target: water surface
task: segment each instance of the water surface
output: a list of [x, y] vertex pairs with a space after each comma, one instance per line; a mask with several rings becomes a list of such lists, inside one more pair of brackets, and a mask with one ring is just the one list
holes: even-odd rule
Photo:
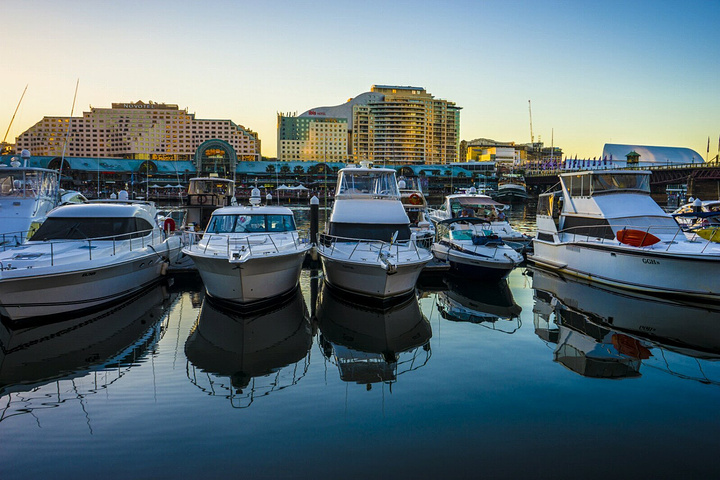
[[423, 277], [416, 296], [391, 308], [373, 309], [324, 288], [319, 272], [304, 270], [299, 294], [266, 311], [247, 315], [209, 303], [197, 276], [180, 277], [99, 314], [22, 331], [0, 328], [0, 479], [104, 477], [109, 478], [317, 478], [437, 478], [703, 478], [716, 477], [720, 394], [720, 313], [713, 307], [672, 303], [598, 288], [519, 267], [503, 283], [488, 285], [445, 276]]

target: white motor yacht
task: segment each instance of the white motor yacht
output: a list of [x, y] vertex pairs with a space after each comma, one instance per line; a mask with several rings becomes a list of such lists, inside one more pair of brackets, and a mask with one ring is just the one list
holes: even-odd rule
[[183, 253], [191, 257], [201, 276], [209, 295], [218, 299], [240, 304], [251, 304], [274, 298], [290, 292], [298, 285], [301, 267], [306, 254], [311, 247], [311, 243], [301, 241], [296, 228], [292, 211], [285, 207], [259, 205], [259, 190], [255, 189], [251, 206], [229, 206], [215, 210], [200, 241], [183, 249]]
[[154, 204], [147, 202], [98, 201], [89, 203], [61, 206], [50, 212], [44, 222], [26, 243], [0, 253], [0, 314], [14, 323], [31, 318], [80, 311], [118, 300], [148, 286], [158, 280], [165, 272], [168, 264], [179, 254], [181, 247], [181, 236], [166, 234], [157, 223]]
[[471, 187], [467, 192], [448, 195], [442, 205], [438, 209], [429, 209], [429, 216], [435, 222], [441, 221], [462, 216], [469, 216], [486, 219], [490, 222], [485, 228], [491, 230], [507, 244], [521, 253], [525, 252], [532, 241], [531, 237], [513, 228], [507, 220], [507, 211], [509, 207], [493, 199], [489, 195], [477, 193], [476, 187]]
[[537, 212], [537, 235], [534, 241], [534, 254], [527, 258], [549, 269], [604, 284], [640, 291], [670, 295], [690, 296], [716, 300], [720, 298], [720, 278], [716, 273], [720, 263], [720, 244], [707, 241], [696, 234], [683, 232], [675, 220], [653, 201], [650, 194], [648, 171], [605, 170], [568, 173], [560, 175], [561, 191], [543, 194], [539, 197]]
[[525, 259], [522, 255], [506, 244], [489, 227], [490, 221], [474, 217], [461, 217], [444, 220], [438, 224], [439, 236], [438, 241], [432, 245], [432, 252], [438, 260], [449, 263], [452, 270], [462, 275], [490, 280], [498, 280], [506, 277], [514, 267], [520, 264]]
[[317, 249], [321, 259], [326, 282], [333, 287], [353, 293], [384, 300], [411, 293], [423, 268], [432, 258], [430, 250], [418, 244], [415, 235], [411, 234], [409, 219], [402, 204], [394, 170], [386, 168], [373, 168], [367, 165], [340, 169], [334, 203], [325, 234], [321, 234]]

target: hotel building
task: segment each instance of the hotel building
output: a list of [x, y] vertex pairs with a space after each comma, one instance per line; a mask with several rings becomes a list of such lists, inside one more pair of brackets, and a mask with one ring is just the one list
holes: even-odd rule
[[[297, 117], [284, 116], [278, 119], [278, 159], [283, 160], [295, 160], [291, 148], [293, 141], [298, 148], [307, 140], [309, 134], [301, 135], [301, 131], [282, 127], [290, 124], [290, 119], [299, 122], [303, 119], [311, 124], [335, 121], [339, 124], [344, 120], [346, 124], [349, 150], [347, 158], [356, 161], [369, 160], [377, 164], [445, 164], [458, 161], [459, 137], [459, 119], [460, 107], [449, 101], [437, 99], [420, 87], [374, 85], [371, 90], [349, 100], [344, 104], [331, 107], [319, 107], [309, 110]], [[337, 137], [316, 137], [311, 146], [319, 161], [323, 160], [322, 152], [335, 152], [339, 145]]]
[[211, 139], [223, 140], [234, 149], [239, 160], [250, 161], [260, 160], [260, 141], [257, 134], [229, 120], [214, 120], [196, 119], [195, 115], [179, 109], [177, 105], [138, 101], [134, 103], [113, 103], [111, 108], [91, 108], [89, 112], [84, 112], [82, 117], [45, 117], [18, 137], [14, 148], [18, 154], [24, 149], [30, 150], [34, 155], [86, 157], [117, 158], [147, 160], [191, 160], [197, 148], [204, 142]]

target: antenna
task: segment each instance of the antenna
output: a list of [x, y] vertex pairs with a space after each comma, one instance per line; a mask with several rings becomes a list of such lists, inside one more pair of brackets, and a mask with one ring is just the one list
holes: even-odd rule
[[15, 118], [16, 114], [23, 99], [25, 94], [28, 87], [28, 84], [26, 84], [25, 88], [17, 105], [7, 130], [3, 139], [4, 144], [6, 140], [13, 122]]

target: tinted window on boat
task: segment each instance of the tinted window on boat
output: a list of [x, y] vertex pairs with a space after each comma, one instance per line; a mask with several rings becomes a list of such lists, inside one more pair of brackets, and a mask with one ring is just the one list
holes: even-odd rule
[[408, 225], [402, 224], [395, 225], [391, 224], [356, 224], [332, 222], [329, 228], [329, 234], [334, 236], [354, 239], [379, 240], [389, 242], [396, 231], [398, 232], [397, 240], [410, 240], [410, 229]]
[[238, 214], [233, 215], [214, 215], [211, 219], [206, 230], [207, 233], [246, 233], [269, 232], [278, 232], [295, 231], [295, 227], [294, 220], [292, 215]]
[[649, 175], [645, 174], [598, 174], [592, 176], [592, 186], [593, 194], [614, 191], [635, 191], [650, 192], [649, 181]]
[[590, 175], [575, 175], [573, 176], [569, 176], [564, 178], [564, 182], [571, 196], [576, 197], [586, 196], [590, 196]]
[[51, 218], [46, 219], [32, 237], [31, 241], [39, 241], [69, 239], [94, 239], [120, 236], [120, 239], [134, 238], [146, 235], [153, 229], [152, 225], [145, 220], [140, 218]]

